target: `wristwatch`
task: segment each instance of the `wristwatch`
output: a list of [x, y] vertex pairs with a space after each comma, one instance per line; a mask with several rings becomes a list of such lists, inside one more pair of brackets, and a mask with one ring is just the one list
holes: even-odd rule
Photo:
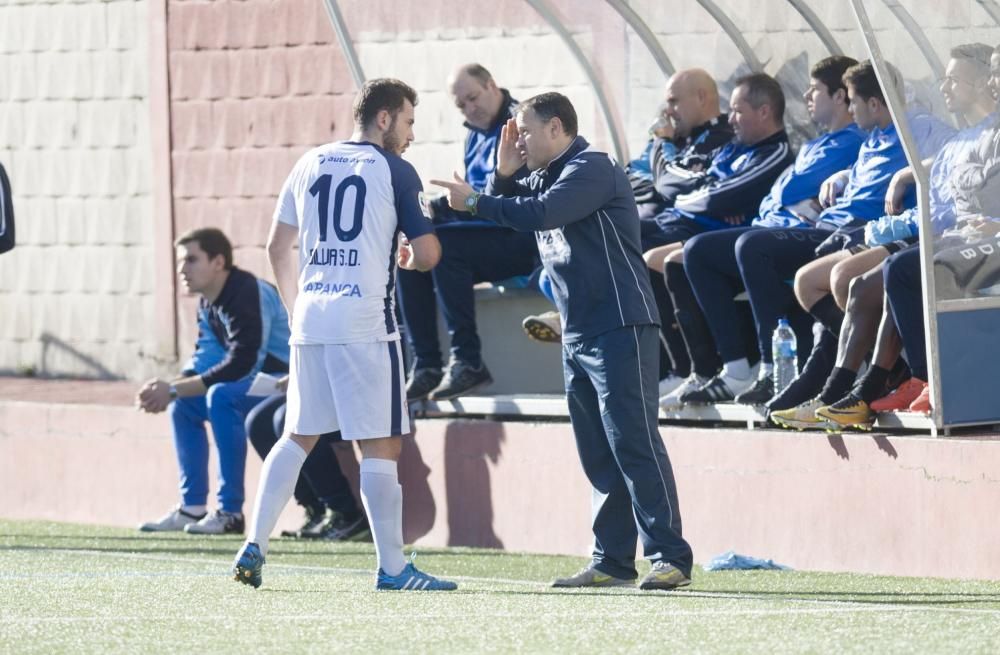
[[477, 192], [472, 192], [466, 199], [464, 204], [467, 211], [472, 215], [476, 215], [477, 206], [479, 198], [481, 194]]
[[169, 390], [169, 396], [171, 400], [176, 400], [178, 397], [178, 392], [176, 388], [173, 384], [170, 384], [169, 387], [168, 392]]

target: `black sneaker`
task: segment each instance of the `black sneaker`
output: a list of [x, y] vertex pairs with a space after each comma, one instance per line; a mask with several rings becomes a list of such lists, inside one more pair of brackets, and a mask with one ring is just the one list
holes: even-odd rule
[[434, 401], [449, 400], [465, 395], [474, 390], [494, 382], [485, 364], [481, 364], [479, 368], [475, 368], [464, 362], [455, 359], [450, 365], [440, 385], [430, 394], [429, 398]]
[[329, 541], [372, 541], [372, 535], [366, 515], [362, 512], [355, 518], [347, 518], [341, 514], [336, 514], [328, 524], [318, 538]]
[[440, 369], [424, 368], [413, 370], [406, 387], [407, 400], [410, 401], [422, 400], [441, 383], [443, 377], [443, 373]]
[[751, 388], [743, 392], [735, 397], [735, 402], [739, 404], [756, 406], [763, 405], [769, 401], [774, 395], [774, 389], [773, 376], [769, 375], [768, 376], [757, 379]]
[[700, 387], [683, 394], [680, 398], [681, 404], [691, 404], [702, 405], [726, 402], [730, 402], [734, 400], [735, 396], [720, 375], [717, 375]]
[[284, 530], [280, 533], [281, 537], [292, 538], [299, 538], [303, 536], [303, 533], [307, 533], [314, 530], [323, 524], [326, 518], [326, 509], [322, 507], [305, 507], [306, 519], [303, 525], [297, 530]]

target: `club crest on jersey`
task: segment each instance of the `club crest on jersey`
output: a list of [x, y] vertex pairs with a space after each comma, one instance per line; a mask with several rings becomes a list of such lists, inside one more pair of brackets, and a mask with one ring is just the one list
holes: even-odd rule
[[432, 218], [429, 205], [424, 193], [422, 191], [418, 193], [418, 200], [420, 207], [421, 211], [425, 217], [429, 220], [433, 219]]

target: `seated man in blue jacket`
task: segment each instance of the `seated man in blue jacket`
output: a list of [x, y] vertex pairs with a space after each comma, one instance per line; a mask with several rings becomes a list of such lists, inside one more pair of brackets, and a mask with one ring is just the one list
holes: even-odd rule
[[[681, 534], [681, 520], [672, 468], [657, 428], [657, 318], [649, 282], [641, 259], [638, 212], [627, 176], [608, 154], [594, 149], [577, 132], [577, 115], [570, 101], [560, 93], [545, 93], [525, 101], [502, 130], [496, 170], [482, 195], [463, 182], [433, 181], [448, 189], [451, 207], [466, 207], [473, 213], [525, 232], [534, 231], [546, 271], [550, 276], [563, 327], [563, 363], [569, 411], [583, 468], [592, 485], [594, 547], [591, 564], [575, 575], [555, 580], [553, 587], [633, 586], [638, 576], [635, 566], [637, 537], [653, 567], [638, 585], [643, 589], [671, 589], [690, 584], [692, 550]], [[513, 178], [524, 162], [532, 173], [524, 179]]]
[[[529, 274], [537, 267], [537, 250], [531, 236], [449, 207], [444, 197], [428, 203], [442, 249], [442, 258], [437, 267], [428, 272], [400, 270], [398, 277], [399, 302], [414, 360], [407, 384], [407, 400], [450, 400], [492, 382], [491, 374], [483, 362], [475, 315], [474, 284], [486, 281], [492, 282]], [[464, 156], [464, 179], [475, 189], [482, 190], [495, 165], [496, 145], [502, 126], [512, 116], [516, 102], [505, 89], [499, 88], [490, 73], [480, 64], [468, 64], [458, 69], [449, 80], [449, 89], [456, 105], [466, 119], [467, 133]], [[451, 340], [449, 363], [445, 371], [438, 337], [437, 306], [441, 309]]]
[[[287, 372], [289, 356], [289, 320], [274, 286], [233, 265], [231, 244], [223, 232], [214, 228], [200, 228], [184, 234], [176, 242], [178, 275], [187, 292], [200, 294], [198, 314], [199, 335], [192, 356], [175, 380], [151, 379], [137, 394], [137, 405], [146, 412], [155, 413], [169, 410], [180, 471], [181, 503], [158, 520], [142, 524], [141, 531], [181, 531], [203, 534], [243, 533], [244, 476], [247, 442], [244, 419], [260, 398], [246, 395], [257, 372]], [[209, 451], [205, 422], [211, 423], [219, 467], [218, 510], [207, 513]]]

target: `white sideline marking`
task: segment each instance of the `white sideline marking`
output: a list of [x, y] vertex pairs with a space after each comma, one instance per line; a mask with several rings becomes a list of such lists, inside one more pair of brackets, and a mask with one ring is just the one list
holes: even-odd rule
[[[787, 613], [813, 614], [888, 611], [903, 613], [912, 611], [1000, 616], [1000, 609], [948, 607], [938, 607], [931, 605], [901, 605], [894, 603], [872, 603], [847, 600], [769, 596], [757, 598], [752, 590], [746, 593], [681, 590], [670, 592], [653, 592], [627, 588], [581, 590], [582, 594], [597, 591], [623, 596], [677, 600], [692, 598], [820, 605], [816, 607], [761, 609], [742, 609], [670, 610], [671, 615], [699, 616], [708, 615], [767, 615]], [[215, 568], [222, 566], [222, 562], [211, 559], [86, 550], [74, 550], [75, 554], [177, 563], [194, 563]], [[350, 575], [374, 578], [374, 572], [369, 569], [344, 568], [286, 564], [266, 564], [269, 570], [306, 571], [331, 575]], [[499, 578], [449, 575], [447, 579], [459, 581], [489, 584], [502, 584], [550, 590], [546, 582]], [[20, 619], [5, 617], [2, 621], [99, 621], [109, 617], [24, 617]], [[571, 596], [575, 590], [548, 591], [551, 596]], [[953, 594], [941, 593], [942, 597], [953, 598], [952, 602], [962, 602], [960, 592]], [[516, 618], [523, 615], [515, 613], [496, 613], [489, 616]], [[134, 577], [130, 572], [107, 573], [107, 577]], [[59, 548], [39, 548], [31, 552], [67, 552]], [[311, 615], [289, 615], [285, 618], [309, 620], [316, 618]], [[564, 614], [552, 613], [551, 616], [586, 616], [575, 610]], [[428, 614], [427, 618], [453, 617], [452, 613]], [[149, 617], [113, 617], [125, 620], [150, 620]], [[607, 617], [605, 610], [593, 614], [595, 618]], [[186, 617], [164, 617], [163, 621]], [[198, 620], [203, 621], [209, 617], [199, 615]], [[376, 612], [371, 618], [385, 616]], [[915, 593], [914, 596], [926, 596], [931, 594]], [[18, 575], [17, 577], [44, 577]], [[215, 618], [226, 619], [231, 617], [222, 616]], [[268, 618], [280, 618], [270, 614]]]

